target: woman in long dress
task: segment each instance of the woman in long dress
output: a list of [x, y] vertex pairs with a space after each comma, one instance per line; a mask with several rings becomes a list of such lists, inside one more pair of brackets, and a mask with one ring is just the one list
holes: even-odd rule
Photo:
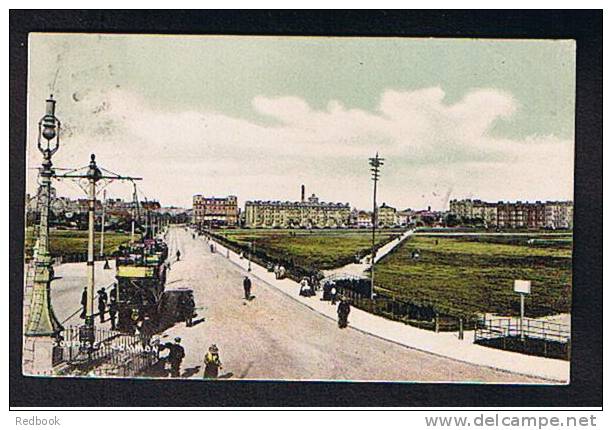
[[212, 344], [205, 356], [204, 363], [205, 364], [204, 377], [206, 379], [215, 379], [218, 377], [219, 371], [222, 367], [219, 356], [219, 351], [216, 345]]

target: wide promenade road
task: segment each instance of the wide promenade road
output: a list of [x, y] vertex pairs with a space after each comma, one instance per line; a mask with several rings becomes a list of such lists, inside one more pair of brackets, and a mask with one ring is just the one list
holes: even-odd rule
[[[188, 328], [182, 322], [164, 332], [162, 341], [170, 340], [179, 335], [187, 353], [182, 368], [182, 377], [201, 378], [203, 371], [203, 358], [209, 346], [214, 343], [219, 347], [223, 366], [221, 377], [253, 379], [334, 380], [405, 381], [470, 381], [536, 383], [540, 380], [460, 362], [413, 350], [352, 329], [339, 329], [335, 321], [314, 312], [290, 297], [256, 278], [252, 278], [254, 300], [246, 301], [243, 297], [242, 279], [247, 273], [218, 253], [212, 254], [203, 238], [193, 239], [190, 233], [180, 228], [171, 228], [167, 236], [172, 264], [168, 277], [167, 288], [188, 287], [194, 290], [196, 306], [200, 307], [193, 327]], [[181, 261], [175, 262], [174, 256], [177, 249], [181, 251]]]

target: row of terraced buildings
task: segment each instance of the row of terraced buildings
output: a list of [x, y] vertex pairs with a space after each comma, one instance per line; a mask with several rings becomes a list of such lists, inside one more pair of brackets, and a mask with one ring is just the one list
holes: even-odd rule
[[462, 219], [481, 220], [487, 227], [510, 228], [519, 228], [536, 229], [540, 228], [553, 229], [573, 229], [573, 202], [569, 201], [504, 202], [500, 201], [495, 203], [469, 199], [450, 200], [450, 213]]

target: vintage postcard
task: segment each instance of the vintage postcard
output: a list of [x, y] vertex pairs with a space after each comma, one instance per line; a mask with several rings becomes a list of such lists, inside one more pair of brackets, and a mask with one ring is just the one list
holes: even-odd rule
[[32, 33], [29, 38], [27, 174], [23, 349], [23, 375], [65, 377], [313, 381], [361, 381], [535, 384], [570, 383], [573, 225], [575, 81], [576, 43], [572, 40], [477, 39], [376, 37], [203, 36], [120, 34]]

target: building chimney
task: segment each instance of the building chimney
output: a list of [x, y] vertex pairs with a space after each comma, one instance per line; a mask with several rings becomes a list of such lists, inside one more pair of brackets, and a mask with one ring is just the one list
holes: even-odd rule
[[305, 200], [305, 185], [301, 185], [301, 202], [304, 202]]

